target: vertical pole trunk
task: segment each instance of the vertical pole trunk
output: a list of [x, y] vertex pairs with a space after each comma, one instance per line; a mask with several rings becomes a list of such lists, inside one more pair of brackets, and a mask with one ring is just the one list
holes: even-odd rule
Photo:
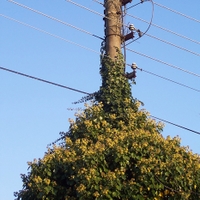
[[[124, 121], [128, 119], [126, 113], [128, 107], [127, 99], [130, 100], [130, 106], [132, 106], [132, 99], [131, 88], [127, 78], [125, 77], [124, 68], [124, 63], [123, 56], [118, 52], [121, 51], [121, 42], [124, 37], [121, 32], [122, 30], [122, 3], [126, 2], [126, 0], [104, 0], [105, 12], [105, 37], [106, 35], [105, 42], [105, 47], [103, 41], [102, 46], [102, 55], [104, 55], [104, 49], [106, 56], [101, 60], [102, 68], [101, 66], [100, 71], [102, 78], [102, 85], [99, 92], [96, 97], [96, 100], [103, 103], [103, 108], [105, 113], [114, 114], [118, 116], [118, 120]], [[113, 122], [113, 128], [115, 125], [115, 119]], [[111, 61], [107, 57], [108, 55], [111, 59]]]
[[105, 23], [105, 27], [106, 45], [106, 53], [110, 58], [114, 60], [117, 54], [116, 49], [116, 48], [121, 49], [121, 36], [122, 20], [122, 16], [121, 9], [122, 5], [121, 0], [105, 0]]

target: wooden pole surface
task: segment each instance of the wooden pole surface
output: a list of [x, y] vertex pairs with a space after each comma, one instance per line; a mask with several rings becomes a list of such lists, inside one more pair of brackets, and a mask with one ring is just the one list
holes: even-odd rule
[[122, 20], [122, 15], [121, 10], [122, 4], [121, 0], [106, 0], [104, 5], [105, 7], [105, 35], [106, 41], [105, 39], [106, 45], [105, 44], [106, 49], [106, 53], [110, 58], [114, 60], [117, 54], [116, 49], [117, 48], [121, 50], [121, 38]]

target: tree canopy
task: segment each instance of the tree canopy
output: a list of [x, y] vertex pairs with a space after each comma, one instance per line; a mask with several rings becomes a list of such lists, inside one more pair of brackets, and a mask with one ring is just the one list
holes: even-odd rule
[[132, 97], [130, 84], [124, 74], [124, 65], [123, 58], [120, 53], [114, 62], [107, 57], [102, 58], [102, 66], [100, 70], [102, 78], [102, 85], [97, 93], [94, 94], [94, 101], [90, 104], [85, 104], [85, 109], [76, 114], [76, 120], [70, 120], [70, 129], [65, 135], [63, 145], [55, 145], [46, 152], [43, 158], [29, 163], [29, 171], [27, 175], [22, 175], [23, 189], [15, 193], [16, 199], [20, 200], [66, 200], [77, 199], [84, 200], [97, 199], [123, 200], [127, 199], [142, 200], [158, 200], [165, 199], [182, 200], [189, 199], [193, 200], [200, 199], [200, 156], [192, 153], [187, 147], [182, 147], [180, 143], [180, 138], [164, 138], [161, 133], [163, 128], [163, 124], [151, 119], [147, 111], [140, 109], [140, 102]]

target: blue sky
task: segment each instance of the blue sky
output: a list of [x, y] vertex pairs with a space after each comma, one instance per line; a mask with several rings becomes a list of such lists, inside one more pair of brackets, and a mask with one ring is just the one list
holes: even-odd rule
[[[83, 94], [75, 92], [0, 70], [0, 136], [1, 140], [0, 149], [0, 199], [5, 200], [14, 199], [13, 192], [22, 188], [20, 173], [27, 173], [27, 162], [43, 156], [47, 145], [57, 139], [60, 131], [67, 131], [69, 126], [68, 119], [74, 117], [74, 111], [69, 111], [69, 108], [83, 107], [80, 105], [75, 105], [71, 103], [78, 100], [85, 95]], [[91, 93], [98, 90], [101, 83], [99, 72], [100, 63], [98, 54], [33, 29], [6, 18], [7, 16], [79, 44], [99, 52], [101, 40], [28, 10], [6, 0], [1, 0], [0, 5], [0, 23], [1, 27], [0, 42], [0, 66], [54, 82]], [[187, 88], [148, 74], [143, 71], [137, 71], [136, 85], [132, 85], [132, 93], [134, 97], [144, 102], [143, 109], [147, 110], [154, 116], [161, 118], [200, 132], [200, 110], [199, 106], [200, 98], [199, 92]], [[200, 59], [198, 55], [185, 51], [152, 38], [149, 35], [159, 38], [198, 54], [200, 53], [199, 43], [195, 43], [152, 26], [147, 34], [140, 39], [127, 46], [128, 48], [194, 73], [200, 76]], [[101, 16], [80, 8], [66, 1], [60, 1], [18, 0], [17, 2], [83, 29], [93, 34], [104, 37], [104, 24]], [[129, 51], [127, 51], [127, 64], [137, 63], [138, 67], [196, 89], [200, 91], [200, 77], [186, 73]], [[200, 38], [200, 22], [191, 20], [155, 5], [153, 23], [171, 30], [199, 42]], [[169, 135], [173, 137], [179, 135], [184, 146], [189, 145], [193, 152], [200, 153], [199, 141], [200, 136], [191, 132], [166, 124], [163, 133], [164, 137]], [[200, 16], [199, 10], [200, 4], [199, 0], [189, 1], [156, 0], [156, 3], [161, 4], [199, 20]], [[148, 21], [151, 19], [152, 7], [150, 1], [128, 10], [128, 13]], [[103, 6], [91, 0], [82, 1], [74, 1], [103, 14]], [[126, 15], [125, 24], [132, 23], [144, 33], [149, 25]], [[126, 71], [132, 71], [127, 65]], [[140, 1], [133, 1], [130, 6]]]

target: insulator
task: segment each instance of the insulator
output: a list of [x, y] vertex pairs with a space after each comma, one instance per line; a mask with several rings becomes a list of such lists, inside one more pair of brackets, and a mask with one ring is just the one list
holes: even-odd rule
[[136, 63], [133, 63], [131, 66], [131, 67], [133, 70], [137, 69], [137, 67]]
[[130, 24], [129, 27], [130, 32], [131, 31], [135, 30], [135, 28], [133, 24]]

